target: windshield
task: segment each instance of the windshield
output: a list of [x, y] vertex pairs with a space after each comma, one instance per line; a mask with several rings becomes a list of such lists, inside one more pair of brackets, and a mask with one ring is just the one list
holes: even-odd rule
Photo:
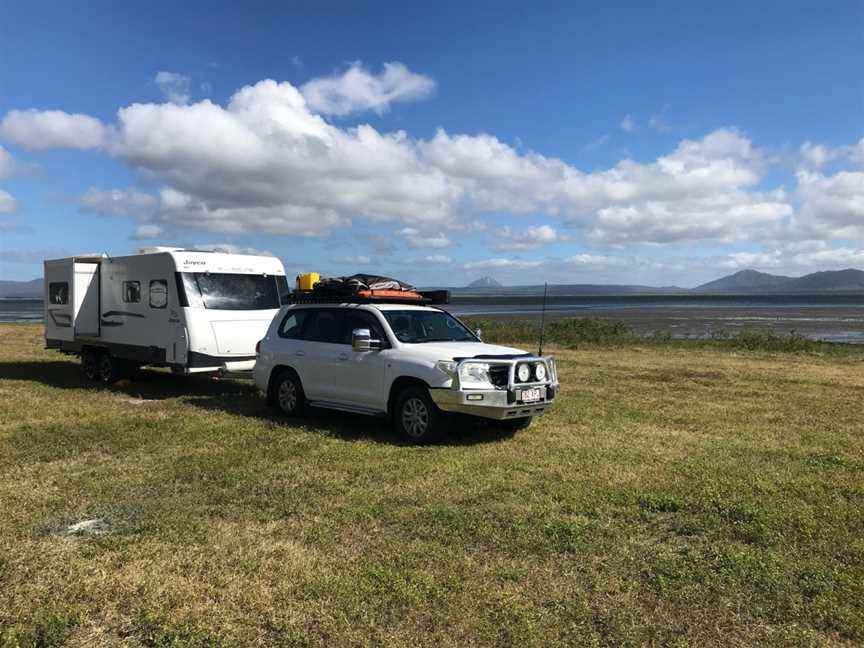
[[444, 341], [452, 342], [477, 341], [476, 337], [459, 321], [444, 311], [432, 310], [415, 310], [395, 311], [388, 310], [383, 313], [394, 334], [400, 342], [413, 343]]
[[181, 303], [185, 306], [224, 310], [271, 310], [280, 308], [280, 290], [287, 292], [287, 282], [283, 276], [221, 273], [178, 273], [178, 289], [181, 293]]

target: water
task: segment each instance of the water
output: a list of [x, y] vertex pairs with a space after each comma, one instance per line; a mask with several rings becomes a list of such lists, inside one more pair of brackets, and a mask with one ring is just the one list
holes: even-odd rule
[[[641, 333], [668, 333], [677, 338], [705, 338], [721, 332], [732, 333], [746, 329], [766, 330], [781, 334], [795, 332], [815, 339], [839, 342], [864, 343], [864, 294], [818, 295], [672, 295], [583, 296], [555, 296], [548, 299], [546, 317], [551, 318], [589, 316], [620, 319]], [[483, 318], [538, 319], [541, 312], [541, 296], [457, 296], [448, 308], [456, 315]], [[0, 299], [0, 322], [21, 321], [41, 321], [43, 317], [42, 299]]]

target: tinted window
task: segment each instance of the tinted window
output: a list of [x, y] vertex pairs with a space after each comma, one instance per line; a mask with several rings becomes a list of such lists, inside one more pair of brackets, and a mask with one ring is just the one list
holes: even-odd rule
[[140, 281], [124, 281], [122, 284], [122, 301], [128, 303], [140, 303], [141, 293]]
[[229, 310], [258, 310], [277, 309], [280, 305], [279, 292], [276, 281], [281, 277], [260, 275], [221, 273], [182, 273], [182, 281], [186, 302], [191, 306], [202, 306], [208, 309]]
[[379, 322], [375, 316], [368, 312], [362, 311], [345, 311], [342, 339], [342, 344], [351, 344], [353, 331], [356, 329], [369, 329], [373, 339], [379, 340], [386, 345], [387, 339]]
[[416, 310], [394, 311], [384, 311], [384, 315], [395, 335], [401, 342], [416, 343], [436, 341], [476, 341], [475, 336], [463, 325], [453, 317], [444, 311], [432, 310]]
[[281, 337], [289, 339], [301, 339], [303, 326], [309, 311], [305, 310], [294, 310], [288, 312], [281, 323], [278, 333]]
[[304, 329], [303, 338], [310, 341], [322, 342], [338, 344], [341, 343], [342, 321], [342, 311], [339, 309], [320, 309], [322, 310], [311, 311]]
[[68, 303], [69, 292], [68, 283], [66, 282], [53, 282], [49, 284], [49, 303], [55, 305], [63, 305]]
[[152, 280], [149, 285], [149, 301], [150, 307], [162, 309], [166, 307], [168, 299], [167, 284], [167, 280]]

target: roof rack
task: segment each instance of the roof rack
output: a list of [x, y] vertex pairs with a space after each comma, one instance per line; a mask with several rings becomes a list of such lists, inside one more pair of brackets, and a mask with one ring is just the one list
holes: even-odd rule
[[307, 291], [296, 290], [282, 297], [282, 304], [309, 304], [322, 303], [326, 304], [353, 303], [373, 304], [378, 303], [427, 305], [449, 304], [450, 299], [450, 290], [412, 291], [372, 290], [363, 290], [355, 292], [336, 293], [311, 290]]

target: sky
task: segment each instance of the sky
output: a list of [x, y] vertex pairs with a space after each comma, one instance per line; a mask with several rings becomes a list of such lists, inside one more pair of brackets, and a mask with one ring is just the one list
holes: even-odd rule
[[0, 279], [26, 280], [41, 276], [42, 259], [103, 251], [114, 256], [160, 245], [277, 255], [290, 275], [313, 270], [331, 276], [363, 272], [393, 276], [422, 286], [461, 285], [486, 274], [506, 284], [607, 283], [692, 286], [747, 267], [792, 276], [825, 269], [864, 268], [864, 2], [672, 2], [640, 3], [507, 2], [363, 3], [291, 2], [7, 2], [0, 3]]

